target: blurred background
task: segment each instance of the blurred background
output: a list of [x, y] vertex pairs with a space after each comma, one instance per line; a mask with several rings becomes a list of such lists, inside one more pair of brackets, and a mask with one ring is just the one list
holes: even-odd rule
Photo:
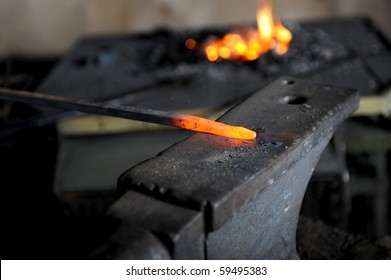
[[[174, 28], [188, 28], [255, 21], [255, 13], [259, 0], [245, 0], [241, 1], [229, 0], [146, 0], [142, 1], [130, 0], [66, 0], [0, 0], [0, 57], [13, 56], [42, 56], [57, 55], [66, 51], [78, 38], [87, 34], [132, 31], [143, 31], [163, 26]], [[275, 4], [275, 14], [284, 19], [313, 19], [323, 17], [354, 15], [365, 15], [374, 19], [388, 35], [391, 35], [391, 2], [384, 0], [303, 0], [277, 0]]]

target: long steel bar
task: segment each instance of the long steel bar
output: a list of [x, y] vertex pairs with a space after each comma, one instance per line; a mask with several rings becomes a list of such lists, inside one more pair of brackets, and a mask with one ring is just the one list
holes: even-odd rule
[[190, 130], [218, 135], [228, 137], [244, 139], [253, 139], [257, 136], [255, 132], [240, 126], [233, 126], [195, 116], [170, 112], [125, 106], [99, 102], [93, 102], [85, 100], [79, 100], [61, 96], [57, 96], [35, 92], [21, 91], [4, 88], [0, 88], [0, 99], [17, 102], [22, 102], [42, 106], [52, 107], [61, 109], [77, 111], [85, 113], [94, 114], [105, 115], [154, 123], [165, 125], [178, 127]]

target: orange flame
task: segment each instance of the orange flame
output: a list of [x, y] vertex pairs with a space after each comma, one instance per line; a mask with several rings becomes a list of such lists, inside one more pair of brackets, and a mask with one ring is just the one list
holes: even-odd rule
[[272, 5], [271, 0], [259, 1], [262, 4], [257, 12], [257, 18], [258, 30], [251, 28], [245, 28], [238, 31], [227, 34], [222, 39], [213, 39], [206, 43], [204, 49], [206, 56], [209, 61], [217, 61], [223, 59], [227, 59], [245, 61], [249, 61], [257, 59], [258, 57], [272, 49], [279, 55], [283, 55], [288, 51], [290, 42], [292, 39], [292, 33], [279, 21], [274, 20], [272, 10]]
[[213, 121], [200, 117], [183, 114], [176, 114], [174, 118], [172, 119], [171, 124], [174, 126], [190, 130], [212, 134], [226, 137], [239, 139], [250, 140], [254, 139], [256, 136], [256, 132], [246, 128], [239, 126], [233, 126], [218, 122]]

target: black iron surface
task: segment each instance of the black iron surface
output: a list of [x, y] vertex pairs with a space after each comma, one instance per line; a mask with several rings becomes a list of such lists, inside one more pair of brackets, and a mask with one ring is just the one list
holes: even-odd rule
[[[159, 154], [157, 157], [132, 168], [120, 177], [118, 185], [120, 193], [125, 193], [130, 190], [143, 193], [165, 201], [202, 212], [204, 217], [206, 232], [206, 257], [219, 258], [289, 258], [295, 256], [294, 245], [295, 227], [303, 193], [318, 157], [337, 126], [355, 110], [358, 104], [358, 96], [355, 91], [324, 86], [292, 78], [281, 78], [252, 96], [223, 116], [221, 120], [230, 124], [245, 125], [259, 133], [257, 139], [252, 141], [232, 140], [213, 136], [197, 134]], [[279, 233], [287, 232], [281, 240], [285, 246], [268, 250], [261, 248], [251, 251], [254, 243], [260, 237], [255, 235], [240, 243], [242, 250], [236, 251], [224, 246], [226, 238], [235, 240], [234, 231], [241, 232], [254, 225], [259, 232], [271, 237]], [[250, 216], [256, 214], [258, 223], [252, 224], [253, 219], [245, 217], [238, 223], [231, 223], [239, 215], [243, 215], [246, 210]], [[262, 231], [262, 224], [279, 220], [270, 229]], [[277, 209], [291, 208], [288, 215], [283, 216]], [[274, 200], [270, 207], [265, 207], [263, 200], [268, 201], [272, 196]], [[258, 199], [258, 207], [252, 209], [249, 205]]]
[[296, 232], [298, 217], [300, 211], [302, 199], [307, 187], [308, 182], [312, 174], [312, 170], [316, 164], [321, 153], [331, 138], [332, 132], [283, 174], [257, 197], [257, 196], [237, 213], [220, 228], [209, 233], [206, 240], [209, 259], [297, 259], [296, 246]]

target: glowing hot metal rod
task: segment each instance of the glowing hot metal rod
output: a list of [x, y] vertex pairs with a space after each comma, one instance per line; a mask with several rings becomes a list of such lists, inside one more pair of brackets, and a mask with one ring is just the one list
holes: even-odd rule
[[78, 100], [70, 98], [39, 93], [35, 92], [21, 91], [4, 88], [0, 88], [0, 99], [16, 102], [22, 102], [37, 105], [51, 107], [68, 110], [78, 111], [84, 113], [105, 115], [148, 122], [178, 127], [184, 129], [207, 133], [227, 137], [248, 140], [256, 138], [256, 132], [240, 126], [233, 126], [218, 122], [213, 121], [199, 117], [183, 114], [146, 109], [127, 106], [117, 105], [107, 103], [93, 102], [82, 100]]

